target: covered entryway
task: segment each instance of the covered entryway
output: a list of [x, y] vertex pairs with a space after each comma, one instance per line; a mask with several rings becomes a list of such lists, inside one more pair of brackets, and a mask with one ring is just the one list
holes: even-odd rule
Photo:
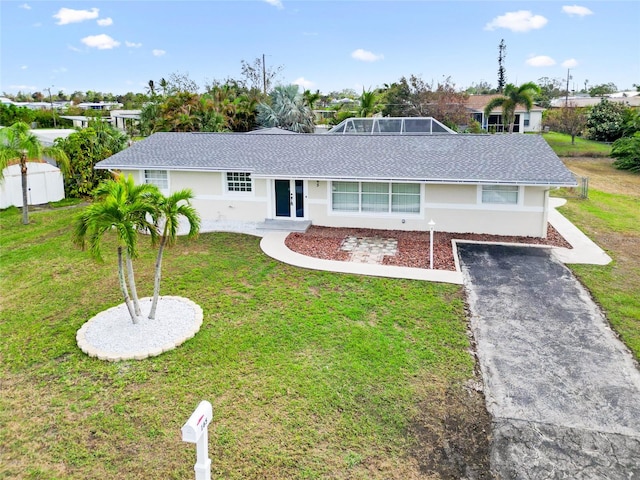
[[305, 191], [304, 180], [282, 179], [274, 179], [275, 203], [275, 216], [278, 218], [293, 218], [301, 219], [305, 218], [305, 207], [304, 203]]

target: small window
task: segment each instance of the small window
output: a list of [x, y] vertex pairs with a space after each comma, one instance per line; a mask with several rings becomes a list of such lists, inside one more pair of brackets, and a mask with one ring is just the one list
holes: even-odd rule
[[334, 211], [359, 211], [359, 186], [358, 182], [343, 182], [337, 181], [332, 183], [332, 203]]
[[251, 174], [247, 172], [227, 172], [227, 190], [230, 192], [252, 192], [252, 185]]
[[519, 186], [495, 185], [484, 185], [482, 188], [482, 204], [518, 204]]
[[161, 170], [144, 170], [145, 180], [145, 184], [151, 184], [156, 185], [159, 189], [164, 190], [168, 190], [168, 180], [167, 171]]
[[392, 202], [391, 211], [399, 213], [420, 213], [420, 185], [416, 184], [392, 183], [392, 195], [391, 200]]

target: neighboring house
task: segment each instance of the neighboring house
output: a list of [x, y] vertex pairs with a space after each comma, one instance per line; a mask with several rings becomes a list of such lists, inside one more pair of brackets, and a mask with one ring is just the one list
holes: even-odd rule
[[[500, 133], [508, 131], [508, 126], [503, 126], [502, 111], [500, 106], [493, 110], [488, 118], [485, 117], [484, 110], [492, 99], [503, 96], [499, 94], [494, 95], [470, 95], [465, 103], [466, 108], [470, 111], [473, 119], [479, 122], [484, 129], [492, 133]], [[526, 109], [523, 105], [517, 105], [515, 113], [514, 133], [540, 132], [542, 124], [542, 114], [545, 109], [534, 105], [528, 113]]]
[[110, 115], [110, 120], [113, 127], [124, 132], [128, 132], [139, 124], [140, 118], [141, 110], [111, 110]]
[[[29, 205], [38, 205], [61, 200], [65, 197], [64, 193], [63, 176], [59, 169], [47, 163], [27, 162], [27, 179], [28, 193], [27, 197]], [[23, 205], [21, 171], [19, 163], [6, 167], [3, 172], [5, 177], [0, 181], [0, 210], [12, 206], [20, 207]]]
[[77, 107], [83, 110], [110, 110], [120, 108], [123, 106], [121, 103], [115, 102], [83, 102], [78, 104], [77, 103]]
[[137, 183], [154, 183], [166, 194], [185, 188], [193, 189], [195, 206], [204, 220], [264, 221], [268, 218], [310, 222], [322, 226], [426, 231], [432, 218], [437, 230], [546, 237], [549, 191], [556, 187], [575, 186], [574, 178], [540, 135], [334, 135], [298, 134], [292, 135], [213, 133], [157, 133], [98, 163], [95, 168], [114, 170], [133, 175]]
[[454, 134], [458, 133], [431, 117], [352, 117], [344, 120], [327, 132], [329, 134], [360, 134], [383, 135], [422, 135], [445, 134]]
[[640, 107], [640, 96], [636, 95], [632, 96], [620, 96], [613, 94], [615, 95], [600, 97], [595, 97], [573, 96], [556, 98], [551, 101], [551, 108], [561, 108], [566, 105], [571, 108], [574, 107], [591, 107], [600, 104], [603, 99], [605, 99], [613, 103], [619, 103], [629, 107]]

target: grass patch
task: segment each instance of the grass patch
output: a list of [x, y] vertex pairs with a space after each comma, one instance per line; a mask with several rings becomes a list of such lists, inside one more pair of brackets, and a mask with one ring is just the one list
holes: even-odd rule
[[602, 192], [591, 189], [588, 200], [571, 200], [559, 210], [578, 226], [613, 258], [613, 262], [606, 266], [580, 265], [570, 265], [571, 268], [592, 293], [594, 297], [604, 309], [611, 324], [639, 360], [640, 357], [640, 281], [640, 197], [636, 196]]
[[572, 144], [570, 135], [553, 132], [542, 134], [547, 142], [558, 156], [563, 157], [609, 157], [612, 147], [608, 144], [589, 140], [578, 137], [575, 138], [575, 144]]
[[[0, 212], [0, 287], [3, 293], [0, 299], [0, 436], [3, 448], [0, 478], [127, 478], [192, 478], [195, 447], [180, 441], [180, 428], [200, 399], [212, 402], [215, 416], [209, 431], [213, 476], [229, 478], [412, 478], [424, 473], [416, 450], [420, 443], [444, 438], [446, 419], [451, 417], [446, 394], [424, 397], [428, 391], [451, 391], [473, 375], [461, 288], [456, 286], [309, 271], [284, 265], [260, 253], [258, 238], [235, 234], [204, 234], [194, 241], [181, 240], [165, 256], [162, 293], [188, 297], [202, 306], [205, 320], [200, 333], [177, 349], [146, 361], [107, 363], [86, 356], [76, 347], [75, 334], [82, 324], [98, 312], [120, 303], [116, 275], [115, 243], [109, 237], [104, 245], [105, 263], [97, 263], [71, 245], [71, 225], [78, 208], [33, 212], [29, 226], [21, 225], [19, 209]], [[136, 262], [140, 296], [152, 293], [154, 251], [146, 250]], [[435, 434], [414, 435], [425, 404], [443, 418], [429, 416]], [[478, 412], [468, 409], [459, 416], [475, 416]], [[445, 451], [434, 443], [431, 450]]]

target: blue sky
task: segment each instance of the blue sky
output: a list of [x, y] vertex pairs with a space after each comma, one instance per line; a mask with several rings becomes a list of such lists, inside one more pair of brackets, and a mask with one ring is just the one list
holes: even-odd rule
[[640, 81], [640, 9], [634, 1], [454, 1], [325, 1], [321, 0], [149, 1], [1, 1], [0, 6], [0, 92], [60, 90], [70, 93], [76, 90], [120, 93], [144, 91], [149, 80], [168, 76], [174, 72], [186, 73], [201, 86], [215, 79], [240, 78], [240, 60], [251, 61], [265, 53], [267, 65], [283, 65], [279, 83], [296, 83], [324, 93], [350, 88], [360, 91], [396, 81], [402, 76], [418, 75], [429, 83], [450, 76], [460, 89], [483, 80], [496, 86], [498, 45], [503, 38], [508, 49], [505, 64], [508, 83], [521, 83], [545, 77], [566, 79], [567, 67], [571, 67], [571, 88], [612, 82], [622, 89]]

